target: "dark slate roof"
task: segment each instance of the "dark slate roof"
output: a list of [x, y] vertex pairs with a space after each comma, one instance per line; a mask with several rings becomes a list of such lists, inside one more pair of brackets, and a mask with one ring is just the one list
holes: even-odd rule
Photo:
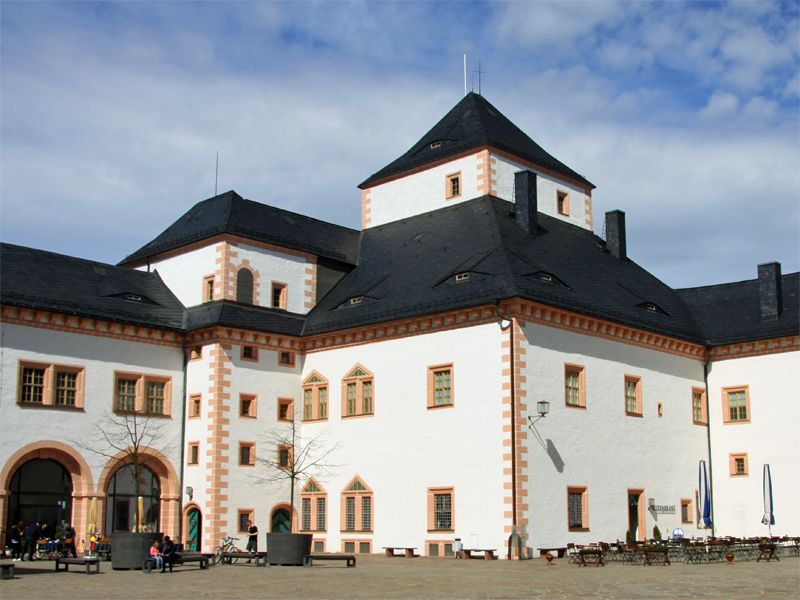
[[304, 252], [354, 265], [357, 257], [358, 231], [245, 199], [232, 190], [198, 203], [156, 238], [121, 261], [121, 265], [142, 263], [149, 257], [221, 234], [227, 233]]
[[676, 290], [693, 312], [705, 339], [712, 345], [759, 340], [800, 334], [800, 273], [782, 275], [783, 310], [778, 319], [765, 321], [761, 319], [758, 279], [723, 284]]
[[157, 274], [115, 266], [10, 244], [2, 243], [0, 247], [0, 302], [7, 305], [46, 310], [119, 322], [175, 330], [182, 330], [183, 306]]
[[[604, 242], [590, 231], [539, 213], [540, 232], [535, 235], [526, 234], [514, 221], [512, 203], [488, 196], [476, 199], [367, 230], [362, 233], [359, 263], [309, 314], [304, 331], [306, 335], [390, 320], [485, 304], [508, 298], [519, 297], [695, 342], [702, 342], [702, 337], [691, 313], [676, 292], [630, 260], [619, 260], [606, 253]], [[467, 282], [455, 282], [457, 273], [470, 273]], [[363, 297], [360, 303], [351, 306], [350, 298]]]
[[241, 304], [236, 302], [223, 300], [210, 302], [197, 306], [189, 307], [186, 311], [185, 327], [188, 332], [214, 326], [222, 326], [292, 336], [299, 336], [302, 331], [305, 316], [277, 309]]
[[[470, 92], [427, 133], [403, 155], [371, 176], [358, 186], [365, 189], [382, 180], [447, 158], [472, 149], [488, 145], [528, 161], [593, 188], [593, 184], [548, 153], [492, 105], [481, 95]], [[430, 148], [435, 141], [441, 144], [436, 148]]]

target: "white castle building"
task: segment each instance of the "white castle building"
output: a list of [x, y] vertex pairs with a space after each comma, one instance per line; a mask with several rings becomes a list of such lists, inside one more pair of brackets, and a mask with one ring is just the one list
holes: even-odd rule
[[[2, 375], [0, 457], [0, 512], [4, 526], [20, 520], [71, 521], [80, 533], [93, 522], [105, 533], [133, 528], [136, 498], [131, 476], [118, 459], [90, 451], [103, 445], [97, 426], [133, 413], [159, 424], [162, 435], [145, 447], [141, 490], [146, 524], [207, 552], [226, 534], [238, 535], [252, 519], [261, 531], [309, 531], [317, 551], [377, 552], [383, 546], [417, 546], [429, 557], [449, 554], [456, 536], [472, 547], [505, 549], [510, 533], [518, 532], [527, 555], [539, 548], [624, 538], [629, 530], [640, 540], [681, 527], [689, 535], [763, 535], [762, 468], [771, 465], [776, 519], [772, 534], [800, 532], [800, 453], [796, 439], [800, 417], [799, 273], [782, 276], [779, 263], [760, 265], [753, 280], [676, 291], [651, 275], [627, 256], [624, 213], [605, 214], [605, 240], [593, 233], [592, 183], [544, 151], [480, 95], [468, 94], [409, 151], [361, 184], [362, 232], [240, 198], [233, 190], [199, 203], [153, 240], [114, 266], [8, 244], [2, 245]], [[298, 483], [292, 508], [288, 482], [263, 483], [265, 456], [289, 462], [295, 449], [276, 446], [273, 433], [291, 430], [293, 421], [303, 441], [318, 439], [330, 467]], [[712, 527], [702, 520], [698, 471], [702, 460], [709, 470]], [[550, 403], [546, 418], [536, 419], [540, 401]]]

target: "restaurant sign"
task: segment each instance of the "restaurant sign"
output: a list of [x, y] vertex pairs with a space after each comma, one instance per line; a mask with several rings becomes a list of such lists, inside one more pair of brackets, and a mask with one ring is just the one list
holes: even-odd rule
[[654, 503], [652, 500], [649, 504], [649, 508], [653, 513], [662, 514], [676, 514], [676, 509], [675, 505], [659, 505]]

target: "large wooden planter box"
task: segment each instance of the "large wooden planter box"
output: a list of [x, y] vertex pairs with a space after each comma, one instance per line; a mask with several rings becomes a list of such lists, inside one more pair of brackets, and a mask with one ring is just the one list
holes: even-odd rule
[[112, 543], [111, 548], [112, 569], [141, 569], [143, 564], [144, 559], [148, 557], [150, 547], [154, 541], [159, 541], [163, 538], [161, 533], [151, 533], [117, 532], [111, 534]]
[[267, 562], [271, 565], [283, 565], [302, 566], [305, 558], [311, 553], [312, 539], [312, 534], [280, 533], [267, 533]]

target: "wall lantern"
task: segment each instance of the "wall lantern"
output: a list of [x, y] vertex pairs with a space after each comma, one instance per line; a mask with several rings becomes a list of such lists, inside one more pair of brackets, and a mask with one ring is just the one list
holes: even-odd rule
[[537, 411], [539, 416], [535, 417], [530, 415], [528, 416], [529, 422], [529, 428], [533, 430], [533, 425], [539, 420], [545, 417], [549, 412], [549, 402], [545, 400], [537, 401]]
[[190, 486], [186, 486], [185, 491], [186, 495], [188, 496], [190, 501], [193, 499], [193, 487]]

